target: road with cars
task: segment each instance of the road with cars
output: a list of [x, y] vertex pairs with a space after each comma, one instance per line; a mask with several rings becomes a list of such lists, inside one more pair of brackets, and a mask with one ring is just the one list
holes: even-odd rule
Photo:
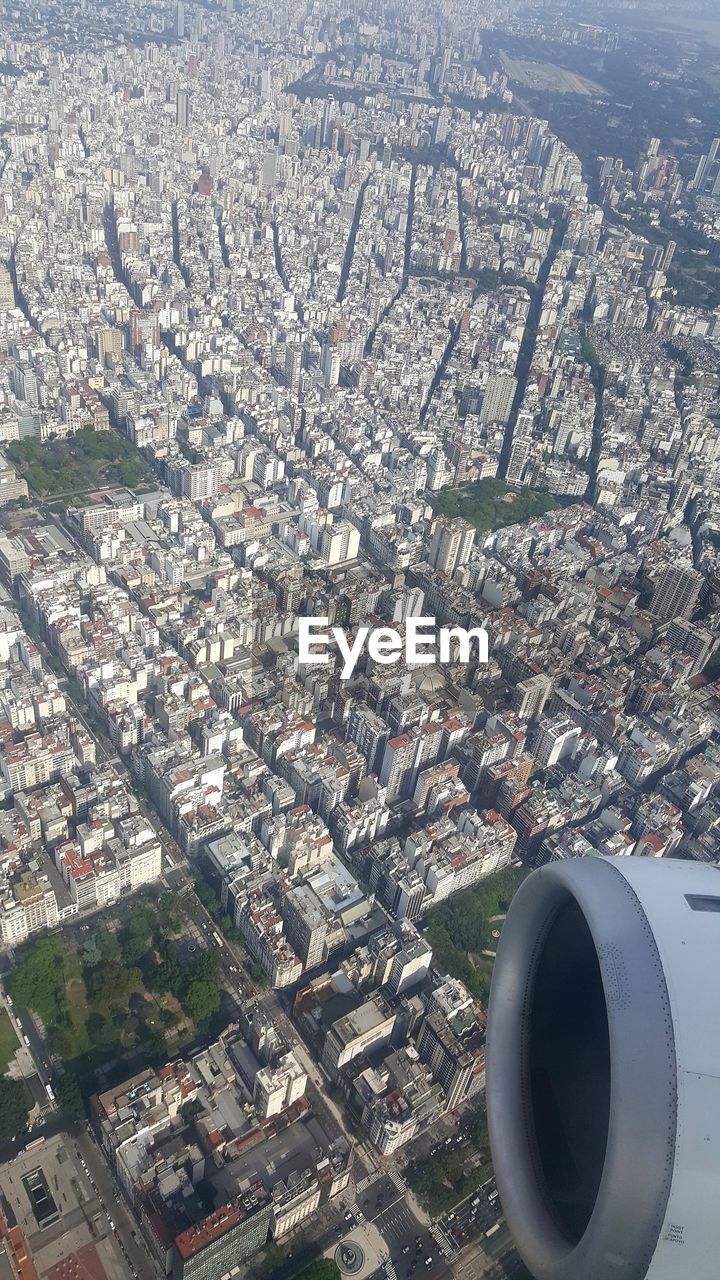
[[465, 1248], [472, 1240], [487, 1234], [502, 1220], [502, 1208], [494, 1179], [491, 1179], [464, 1201], [454, 1210], [443, 1216], [439, 1224], [445, 1236], [459, 1250]]
[[157, 1280], [157, 1269], [146, 1248], [121, 1192], [114, 1180], [104, 1156], [95, 1142], [88, 1128], [81, 1131], [74, 1139], [76, 1153], [106, 1216], [111, 1230], [126, 1262], [131, 1280]]
[[387, 1247], [386, 1274], [390, 1280], [418, 1280], [421, 1276], [431, 1280], [440, 1280], [451, 1274], [442, 1244], [431, 1228], [419, 1222], [407, 1200], [407, 1189], [403, 1181], [393, 1172], [381, 1172], [357, 1194], [352, 1213], [346, 1215], [347, 1226], [351, 1229], [355, 1223], [371, 1222], [380, 1233]]

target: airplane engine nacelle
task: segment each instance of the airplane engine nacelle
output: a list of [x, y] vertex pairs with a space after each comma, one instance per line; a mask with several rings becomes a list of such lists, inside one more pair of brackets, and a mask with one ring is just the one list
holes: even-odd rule
[[504, 1213], [518, 1250], [536, 1280], [717, 1280], [720, 1270], [720, 869], [678, 860], [588, 857], [546, 865], [528, 878], [516, 894], [501, 933], [491, 988], [486, 1054], [488, 1123], [497, 1184]]

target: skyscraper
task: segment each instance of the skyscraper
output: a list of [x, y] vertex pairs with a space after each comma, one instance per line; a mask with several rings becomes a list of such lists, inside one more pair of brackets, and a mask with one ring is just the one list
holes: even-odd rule
[[8, 268], [4, 263], [0, 263], [0, 312], [4, 312], [15, 307], [15, 299], [11, 276]]
[[455, 570], [468, 562], [474, 542], [475, 530], [466, 520], [456, 519], [448, 522], [438, 521], [433, 534], [430, 546], [429, 559], [431, 567], [450, 576]]
[[275, 147], [269, 149], [264, 158], [261, 174], [260, 182], [261, 190], [266, 191], [272, 189], [275, 185], [277, 174], [277, 169], [278, 153]]
[[176, 99], [176, 124], [181, 128], [185, 129], [189, 126], [190, 110], [190, 96], [188, 91], [182, 89], [177, 92]]
[[185, 30], [185, 8], [183, 0], [177, 0], [176, 6], [175, 29], [176, 39], [181, 40], [184, 38]]
[[715, 138], [708, 153], [702, 156], [693, 179], [689, 187], [701, 194], [715, 197], [720, 195], [720, 138]]
[[323, 113], [321, 133], [321, 141], [323, 145], [330, 145], [332, 141], [332, 135], [334, 123], [334, 117], [335, 101], [333, 96], [329, 95], [325, 103]]
[[667, 566], [660, 572], [649, 608], [650, 613], [663, 618], [673, 619], [678, 617], [689, 618], [695, 608], [704, 579], [703, 575], [688, 567]]
[[509, 459], [506, 472], [506, 479], [509, 484], [522, 484], [530, 454], [531, 442], [530, 436], [522, 433], [519, 422], [513, 434]]
[[509, 419], [517, 386], [517, 381], [514, 377], [507, 375], [493, 375], [488, 380], [479, 416], [481, 423], [496, 422], [506, 424]]
[[530, 720], [540, 716], [543, 710], [552, 690], [552, 680], [542, 672], [519, 682], [514, 689], [511, 704], [512, 708], [521, 720]]
[[328, 923], [320, 902], [309, 885], [300, 885], [291, 889], [285, 896], [282, 907], [282, 913], [287, 938], [307, 969], [311, 969], [324, 961], [325, 946], [328, 929]]

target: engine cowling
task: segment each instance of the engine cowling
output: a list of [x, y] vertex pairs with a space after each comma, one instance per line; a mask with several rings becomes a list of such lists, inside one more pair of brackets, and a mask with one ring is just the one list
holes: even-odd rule
[[720, 1262], [720, 869], [677, 860], [590, 857], [550, 864], [531, 874], [516, 894], [501, 933], [491, 986], [486, 1054], [488, 1122], [496, 1179], [507, 1223], [526, 1265], [538, 1280], [717, 1280]]

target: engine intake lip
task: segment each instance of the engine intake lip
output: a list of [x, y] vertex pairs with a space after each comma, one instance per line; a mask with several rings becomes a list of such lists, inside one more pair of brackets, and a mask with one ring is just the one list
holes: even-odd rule
[[[489, 1130], [497, 1183], [507, 1222], [521, 1256], [537, 1280], [643, 1280], [650, 1266], [664, 1218], [673, 1178], [677, 1125], [677, 1064], [672, 1016], [665, 975], [652, 929], [635, 892], [609, 859], [585, 859], [543, 867], [526, 881], [516, 895], [501, 934], [491, 990], [486, 1057]], [[606, 1030], [596, 1027], [596, 1045], [606, 1043], [609, 1074], [605, 1101], [606, 1111], [595, 1134], [597, 1152], [600, 1131], [603, 1138], [595, 1190], [587, 1213], [566, 1214], [558, 1197], [547, 1140], [554, 1128], [538, 1110], [537, 1069], [543, 1057], [543, 1034], [537, 1024], [546, 1018], [552, 992], [546, 985], [558, 978], [557, 955], [570, 937], [577, 945], [568, 949], [576, 964], [567, 971], [568, 991], [575, 996], [578, 969], [587, 973], [596, 1022], [607, 1019]], [[583, 1093], [572, 1073], [587, 1047], [577, 1040], [576, 1055], [565, 1068], [567, 1095]], [[563, 1069], [555, 1076], [555, 1102], [563, 1109]], [[558, 982], [557, 1003], [561, 1011], [565, 996]], [[606, 1091], [599, 1067], [599, 1093]]]

